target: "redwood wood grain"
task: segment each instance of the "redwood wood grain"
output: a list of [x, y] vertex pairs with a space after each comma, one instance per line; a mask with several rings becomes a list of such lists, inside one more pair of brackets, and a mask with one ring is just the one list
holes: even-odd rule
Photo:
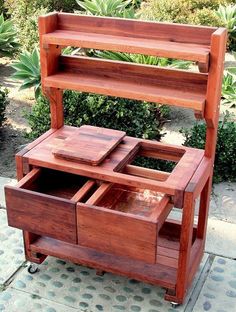
[[58, 29], [63, 30], [67, 30], [78, 31], [79, 26], [81, 31], [88, 33], [92, 32], [100, 34], [112, 34], [118, 36], [123, 36], [140, 38], [145, 39], [145, 38], [160, 39], [167, 41], [183, 43], [192, 43], [209, 46], [211, 35], [217, 28], [211, 27], [207, 27], [167, 23], [153, 22], [139, 21], [131, 19], [127, 19], [112, 17], [93, 17], [85, 15], [58, 13]]
[[[39, 18], [40, 48], [42, 87], [50, 102], [51, 118], [51, 130], [29, 145], [16, 156], [18, 183], [16, 187], [6, 186], [6, 199], [9, 224], [24, 230], [25, 253], [28, 260], [40, 263], [48, 254], [93, 267], [98, 270], [111, 272], [167, 287], [166, 300], [182, 303], [199, 266], [204, 250], [218, 124], [220, 95], [226, 39], [226, 30], [222, 28], [205, 27], [90, 16], [62, 13], [54, 13]], [[64, 126], [62, 95], [64, 88], [173, 105], [193, 109], [196, 117], [205, 118], [207, 129], [205, 150], [201, 150], [124, 136], [117, 137], [114, 130], [98, 129], [103, 133], [109, 133], [112, 144], [107, 147], [107, 138], [86, 139], [84, 145], [77, 139], [77, 128]], [[153, 55], [195, 61], [199, 68], [199, 73], [115, 61], [73, 56], [61, 56], [61, 49], [67, 45], [87, 48]], [[174, 161], [176, 165], [170, 174], [131, 165], [137, 156]], [[167, 219], [173, 206], [183, 209], [182, 222]], [[195, 199], [200, 196], [198, 225], [194, 225]], [[91, 127], [86, 126], [88, 137], [93, 131]], [[74, 153], [78, 156], [76, 160], [69, 157]]]
[[45, 235], [66, 241], [76, 243], [77, 239], [76, 229], [75, 208], [75, 203], [66, 199], [56, 198], [52, 196], [40, 194], [36, 192], [9, 186], [5, 187], [8, 221], [9, 225], [15, 227], [23, 229], [27, 231], [41, 235]]
[[57, 30], [43, 36], [43, 43], [52, 45], [71, 46], [71, 45], [86, 48], [115, 51], [133, 53], [141, 53], [149, 55], [181, 59], [193, 61], [198, 61], [205, 64], [208, 64], [209, 58], [209, 47], [190, 43], [184, 43], [180, 44], [175, 42], [160, 40], [130, 37], [124, 36], [116, 36], [108, 34], [100, 34], [77, 31]]
[[[117, 211], [89, 205], [77, 204], [78, 241], [79, 245], [97, 249], [103, 252], [111, 253], [117, 255], [125, 256], [140, 260], [146, 261], [149, 263], [155, 263], [156, 253], [157, 226], [156, 223], [143, 219], [137, 218], [133, 215], [120, 213]], [[138, 234], [135, 229], [139, 229]]]
[[171, 173], [164, 172], [157, 170], [150, 169], [148, 168], [144, 168], [132, 165], [126, 165], [123, 172], [133, 175], [143, 177], [147, 177], [156, 180], [162, 181], [166, 181], [170, 174]]
[[75, 130], [73, 134], [68, 139], [64, 140], [63, 144], [60, 144], [59, 148], [55, 147], [52, 152], [55, 157], [61, 158], [74, 161], [81, 163], [85, 163], [90, 164], [94, 166], [99, 165], [106, 157], [124, 138], [126, 133], [122, 131], [108, 129], [85, 125]]
[[207, 78], [207, 74], [193, 73], [185, 71], [170, 69], [159, 68], [155, 66], [135, 64], [124, 62], [101, 60], [93, 58], [79, 57], [71, 57], [65, 56], [60, 58], [61, 67], [59, 71], [45, 78], [43, 83], [47, 87], [57, 87], [63, 89], [73, 89], [79, 91], [99, 93], [114, 96], [157, 102], [165, 104], [176, 105], [195, 109], [200, 111], [204, 111]]
[[68, 260], [84, 265], [116, 274], [122, 275], [153, 284], [157, 284], [170, 289], [175, 289], [176, 275], [176, 269], [163, 265], [155, 265], [132, 259], [115, 255], [104, 253], [97, 250], [76, 245], [45, 237], [40, 237], [35, 243], [31, 245], [31, 250]]

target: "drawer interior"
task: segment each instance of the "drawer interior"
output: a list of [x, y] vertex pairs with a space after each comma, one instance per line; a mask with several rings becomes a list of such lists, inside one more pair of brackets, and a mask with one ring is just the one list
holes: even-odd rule
[[[21, 188], [33, 191], [40, 193], [71, 200], [76, 194], [89, 180], [88, 178], [69, 173], [54, 170], [43, 168], [41, 168], [38, 173], [38, 174], [34, 176], [31, 180], [21, 186]], [[90, 187], [88, 192], [86, 192], [81, 200], [82, 202], [87, 200], [91, 193], [97, 189], [97, 184], [93, 183]]]
[[128, 213], [140, 216], [147, 217], [151, 216], [162, 199], [165, 194], [145, 189], [130, 188], [119, 186], [113, 186], [96, 204], [97, 205], [109, 209], [122, 212], [124, 213]]

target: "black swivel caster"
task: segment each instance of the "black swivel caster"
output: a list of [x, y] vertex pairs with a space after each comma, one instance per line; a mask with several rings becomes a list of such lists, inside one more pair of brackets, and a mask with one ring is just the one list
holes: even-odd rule
[[39, 273], [39, 269], [38, 265], [37, 265], [33, 263], [34, 264], [30, 264], [28, 268], [28, 273], [33, 274], [37, 273], [38, 271]]

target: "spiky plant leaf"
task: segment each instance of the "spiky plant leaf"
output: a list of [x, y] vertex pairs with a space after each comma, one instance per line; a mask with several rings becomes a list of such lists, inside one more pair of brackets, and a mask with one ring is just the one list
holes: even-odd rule
[[113, 16], [120, 17], [133, 18], [135, 17], [135, 13], [133, 7], [131, 6], [132, 2], [132, 0], [125, 0], [127, 1], [121, 0], [87, 0], [79, 1], [81, 0], [76, 0], [78, 4], [82, 9], [86, 11], [86, 13], [90, 15], [105, 16]]
[[35, 47], [32, 53], [30, 53], [26, 51], [21, 53], [17, 62], [15, 62], [11, 65], [15, 70], [15, 71], [12, 76], [12, 78], [17, 80], [21, 80], [22, 82], [20, 89], [21, 90], [29, 88], [34, 87], [35, 93], [35, 97], [37, 98], [40, 92], [41, 84], [40, 62], [39, 57], [39, 52], [37, 48]]
[[0, 57], [3, 56], [10, 56], [15, 52], [19, 46], [16, 37], [17, 34], [14, 28], [13, 23], [11, 20], [4, 20], [3, 14], [1, 15], [0, 16]]

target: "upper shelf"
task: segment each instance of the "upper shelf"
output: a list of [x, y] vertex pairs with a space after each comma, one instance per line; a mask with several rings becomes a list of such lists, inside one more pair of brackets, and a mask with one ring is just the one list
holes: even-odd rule
[[187, 60], [196, 61], [202, 64], [208, 64], [211, 41], [211, 36], [217, 28], [155, 22], [148, 22], [137, 20], [131, 20], [119, 18], [99, 17], [81, 15], [75, 14], [55, 13], [50, 15], [40, 17], [39, 21], [40, 31], [42, 36], [41, 41], [44, 46], [50, 44], [64, 46], [73, 46], [132, 53], [138, 53], [157, 56]]
[[75, 46], [85, 48], [92, 48], [97, 49], [133, 53], [137, 53], [156, 56], [194, 61], [207, 64], [209, 60], [209, 47], [193, 44], [173, 42], [161, 40], [147, 39], [131, 37], [92, 33], [80, 32], [61, 30], [55, 30], [57, 31], [43, 35], [43, 44], [52, 44], [66, 46]]
[[162, 68], [152, 66], [105, 60], [83, 57], [76, 57], [64, 56], [59, 58], [59, 71], [43, 79], [43, 86], [64, 89], [73, 89], [79, 91], [97, 93], [113, 96], [142, 100], [191, 108], [203, 112], [204, 110], [208, 74], [195, 73], [178, 70]]

